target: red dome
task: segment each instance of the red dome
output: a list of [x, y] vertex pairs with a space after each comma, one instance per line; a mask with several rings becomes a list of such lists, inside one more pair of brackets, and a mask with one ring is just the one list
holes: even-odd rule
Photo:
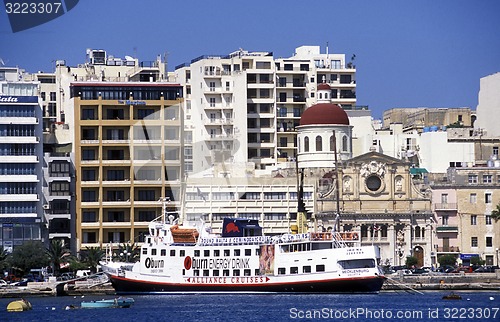
[[349, 119], [346, 112], [339, 106], [335, 104], [329, 103], [320, 103], [310, 107], [306, 109], [301, 117], [300, 121], [300, 125], [349, 125]]
[[331, 90], [331, 89], [330, 85], [325, 83], [322, 83], [318, 85], [317, 90]]

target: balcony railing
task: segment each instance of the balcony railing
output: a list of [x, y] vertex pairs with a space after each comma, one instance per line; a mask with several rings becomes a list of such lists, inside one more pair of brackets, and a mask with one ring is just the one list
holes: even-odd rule
[[436, 226], [436, 230], [439, 234], [439, 232], [458, 232], [458, 226], [438, 226], [437, 228]]
[[436, 251], [439, 252], [459, 253], [460, 253], [460, 250], [458, 246], [449, 246], [447, 247], [436, 247]]
[[454, 211], [458, 210], [457, 203], [437, 203], [435, 204], [434, 205], [434, 209], [438, 211]]

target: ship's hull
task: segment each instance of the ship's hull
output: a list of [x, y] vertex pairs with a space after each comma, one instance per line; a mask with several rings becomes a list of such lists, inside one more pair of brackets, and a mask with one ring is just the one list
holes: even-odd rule
[[263, 292], [296, 293], [378, 293], [383, 285], [385, 278], [381, 276], [360, 277], [329, 279], [317, 279], [308, 281], [292, 282], [286, 282], [282, 283], [278, 282], [235, 284], [222, 284], [206, 282], [196, 283], [196, 277], [193, 282], [183, 283], [168, 283], [138, 280], [114, 275], [109, 275], [111, 282], [117, 294], [156, 294], [177, 292], [180, 293], [206, 293], [229, 292], [240, 292], [244, 293]]

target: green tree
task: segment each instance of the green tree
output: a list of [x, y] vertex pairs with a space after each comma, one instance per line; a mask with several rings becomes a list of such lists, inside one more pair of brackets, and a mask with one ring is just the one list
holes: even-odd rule
[[0, 248], [0, 273], [9, 267], [8, 258], [9, 260], [10, 255], [1, 245]]
[[491, 219], [492, 217], [495, 221], [496, 223], [500, 218], [500, 204], [497, 204], [495, 209], [491, 211]]
[[87, 264], [92, 273], [96, 273], [97, 271], [97, 267], [99, 263], [103, 258], [105, 254], [105, 253], [101, 248], [97, 247], [86, 247], [85, 250], [80, 250], [81, 261]]
[[45, 267], [50, 264], [50, 258], [48, 257], [46, 249], [42, 242], [38, 241], [27, 241], [21, 245], [14, 248], [10, 258], [10, 262], [12, 266], [12, 268], [18, 271], [23, 275], [28, 273], [32, 268], [36, 268]]
[[59, 275], [60, 268], [62, 263], [66, 260], [68, 260], [71, 255], [69, 250], [64, 245], [63, 241], [54, 239], [50, 242], [49, 248], [46, 252], [48, 256], [53, 269], [54, 275]]
[[457, 258], [453, 255], [449, 254], [441, 256], [438, 259], [440, 266], [455, 266]]
[[485, 264], [485, 261], [483, 260], [478, 256], [473, 256], [475, 257], [471, 257], [470, 262], [473, 265], [479, 265], [481, 266]]
[[126, 243], [119, 245], [118, 249], [113, 252], [113, 260], [121, 262], [128, 262], [133, 263], [139, 261], [140, 255], [140, 248], [133, 242], [131, 243]]
[[405, 264], [407, 268], [411, 268], [416, 265], [417, 265], [418, 261], [416, 257], [410, 256], [409, 255], [406, 259], [406, 263]]

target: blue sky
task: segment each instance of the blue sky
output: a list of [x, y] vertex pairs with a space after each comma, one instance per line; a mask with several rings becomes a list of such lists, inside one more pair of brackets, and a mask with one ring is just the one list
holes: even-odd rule
[[290, 57], [295, 48], [304, 45], [320, 45], [323, 53], [328, 42], [330, 52], [356, 55], [358, 105], [369, 105], [375, 117], [381, 117], [383, 110], [396, 107], [476, 107], [480, 78], [500, 71], [500, 0], [386, 0], [314, 1], [292, 0], [212, 1], [194, 0], [172, 1], [138, 0], [81, 0], [75, 8], [57, 19], [25, 31], [12, 33], [5, 11], [0, 12], [0, 56], [8, 66], [19, 66], [31, 72], [52, 70], [54, 60], [65, 59], [70, 66], [84, 62], [86, 48], [104, 49], [114, 56], [136, 55], [141, 60], [154, 60], [158, 54], [168, 53], [168, 68], [171, 72], [175, 66], [204, 54], [226, 54], [240, 48], [250, 51], [273, 51], [275, 57]]

